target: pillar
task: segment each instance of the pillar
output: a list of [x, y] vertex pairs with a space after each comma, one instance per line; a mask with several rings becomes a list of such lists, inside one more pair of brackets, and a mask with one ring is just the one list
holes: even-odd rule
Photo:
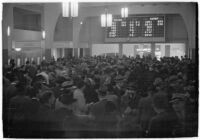
[[62, 58], [65, 57], [65, 49], [64, 48], [60, 48], [62, 49]]
[[170, 57], [170, 45], [165, 45], [165, 55], [166, 57]]
[[155, 56], [155, 43], [151, 43], [151, 55], [153, 59]]
[[121, 43], [119, 43], [119, 57], [123, 57], [123, 44]]
[[73, 48], [73, 55], [74, 57], [78, 57], [78, 48]]

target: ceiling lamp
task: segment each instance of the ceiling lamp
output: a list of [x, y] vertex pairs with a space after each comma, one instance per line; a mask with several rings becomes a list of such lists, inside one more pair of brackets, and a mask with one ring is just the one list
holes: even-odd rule
[[67, 2], [63, 2], [62, 5], [62, 16], [65, 17], [69, 17], [69, 3]]
[[111, 27], [112, 25], [112, 14], [108, 14], [106, 11], [106, 13], [101, 15], [101, 27]]
[[127, 18], [128, 16], [128, 8], [126, 6], [125, 8], [121, 8], [121, 17], [123, 18]]
[[7, 29], [7, 36], [10, 36], [10, 26], [8, 26]]
[[43, 29], [42, 34], [42, 39], [45, 39], [46, 35], [46, 33]]
[[15, 51], [19, 52], [20, 50], [21, 52], [21, 48], [15, 48]]
[[71, 17], [77, 17], [78, 15], [78, 2], [76, 1], [72, 1], [71, 4]]
[[66, 2], [63, 2], [62, 5], [62, 16], [65, 17], [77, 17], [78, 15], [78, 1], [73, 1], [69, 2], [70, 1]]

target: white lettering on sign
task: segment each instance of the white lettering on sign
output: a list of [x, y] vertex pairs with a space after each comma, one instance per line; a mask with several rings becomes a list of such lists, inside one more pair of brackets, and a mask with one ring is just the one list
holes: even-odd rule
[[153, 17], [151, 18], [149, 19], [151, 20], [158, 20], [158, 17]]
[[114, 19], [114, 21], [122, 21], [122, 19]]

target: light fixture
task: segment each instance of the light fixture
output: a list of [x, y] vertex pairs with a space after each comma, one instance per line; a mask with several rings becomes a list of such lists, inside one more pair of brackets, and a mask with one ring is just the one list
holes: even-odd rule
[[42, 32], [42, 39], [45, 39], [46, 35], [46, 33], [44, 29]]
[[62, 4], [62, 16], [65, 17], [77, 17], [78, 15], [78, 1], [76, 0], [74, 1], [70, 0], [72, 1], [64, 2]]
[[107, 14], [107, 27], [111, 27], [112, 25], [112, 14]]
[[8, 26], [7, 29], [7, 36], [10, 36], [10, 26]]
[[62, 5], [62, 16], [65, 17], [69, 17], [69, 3], [67, 2], [63, 2]]
[[15, 48], [15, 51], [19, 52], [20, 50], [21, 52], [21, 48]]
[[107, 15], [103, 14], [101, 16], [101, 25], [102, 27], [106, 27], [106, 16]]
[[126, 6], [125, 8], [121, 8], [121, 17], [123, 18], [127, 18], [128, 16], [128, 8]]
[[71, 1], [71, 17], [77, 17], [78, 15], [78, 2], [76, 1]]
[[107, 13], [107, 9], [106, 12], [106, 13], [101, 15], [101, 27], [111, 27], [112, 25], [112, 14]]

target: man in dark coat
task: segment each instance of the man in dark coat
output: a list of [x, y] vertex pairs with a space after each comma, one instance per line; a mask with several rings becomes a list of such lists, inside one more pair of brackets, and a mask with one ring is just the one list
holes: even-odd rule
[[30, 109], [31, 103], [31, 99], [26, 95], [25, 84], [21, 82], [16, 85], [17, 89], [17, 95], [11, 98], [10, 100], [8, 116], [8, 120], [9, 126], [7, 126], [11, 129], [9, 131], [11, 137], [25, 137], [28, 131], [28, 123], [30, 119], [31, 115], [31, 107]]
[[38, 126], [37, 130], [35, 131], [40, 132], [39, 137], [49, 137], [48, 133], [49, 134], [52, 132], [50, 131], [54, 131], [54, 116], [52, 106], [55, 101], [55, 98], [53, 92], [49, 90], [46, 91], [44, 91], [44, 92], [40, 98], [40, 101], [41, 103], [39, 107], [38, 111], [36, 115], [36, 122], [37, 122], [36, 126]]
[[168, 102], [166, 94], [162, 93], [158, 92], [160, 93], [156, 93], [153, 98], [153, 105], [154, 109], [157, 114], [157, 115], [152, 118], [150, 122], [149, 128], [148, 137], [159, 138], [174, 137], [173, 132], [174, 128], [176, 124], [176, 118], [173, 114], [168, 111]]
[[82, 132], [87, 132], [88, 128], [90, 130], [89, 124], [90, 120], [90, 117], [86, 115], [75, 115], [73, 111], [73, 103], [74, 103], [78, 100], [73, 97], [73, 92], [68, 90], [68, 91], [65, 90], [64, 94], [61, 95], [56, 101], [56, 109], [54, 113], [55, 119], [55, 124], [56, 122], [55, 128], [58, 133], [55, 135], [58, 137], [65, 137], [71, 138], [76, 137], [76, 138], [84, 136]]
[[156, 113], [153, 108], [152, 104], [152, 100], [154, 91], [153, 90], [149, 88], [147, 92], [148, 92], [148, 96], [146, 97], [141, 98], [141, 101], [140, 99], [138, 107], [139, 111], [139, 117], [138, 115], [139, 120], [139, 124], [140, 123], [142, 128], [144, 132], [146, 132], [148, 128], [149, 122], [150, 121], [152, 117], [156, 115]]

